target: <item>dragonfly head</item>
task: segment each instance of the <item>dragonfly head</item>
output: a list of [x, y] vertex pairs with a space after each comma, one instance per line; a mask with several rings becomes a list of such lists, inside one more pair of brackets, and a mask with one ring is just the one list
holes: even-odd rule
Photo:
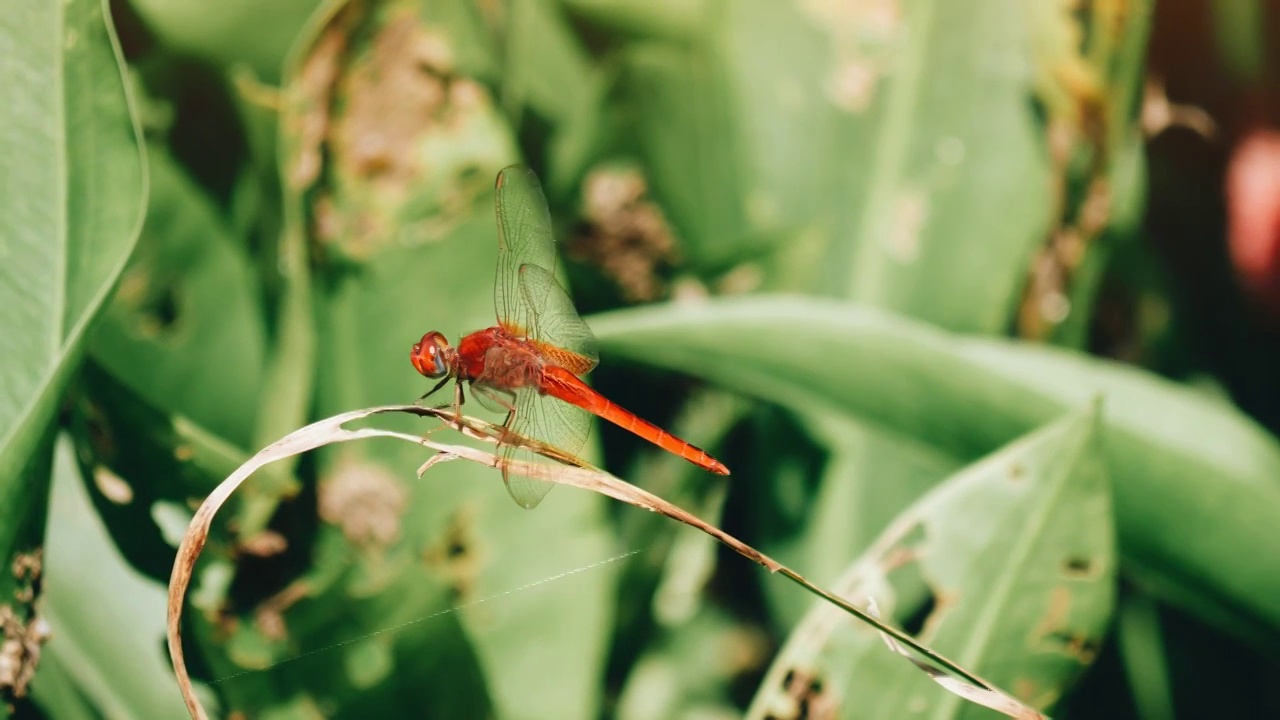
[[456, 362], [457, 351], [452, 347], [441, 333], [433, 331], [425, 334], [420, 341], [413, 345], [410, 355], [411, 362], [417, 371], [429, 378], [440, 378], [451, 372]]

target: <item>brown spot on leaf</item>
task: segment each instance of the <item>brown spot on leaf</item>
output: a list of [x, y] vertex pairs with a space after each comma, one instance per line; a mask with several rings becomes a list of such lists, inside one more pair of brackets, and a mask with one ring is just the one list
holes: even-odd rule
[[1068, 627], [1072, 597], [1071, 591], [1064, 587], [1058, 586], [1051, 591], [1048, 610], [1032, 632], [1030, 647], [1040, 649], [1047, 645], [1057, 651], [1074, 657], [1082, 664], [1090, 664], [1096, 656], [1098, 648], [1096, 640]]
[[1021, 677], [1014, 680], [1011, 685], [1012, 693], [1017, 697], [1025, 701], [1035, 698], [1041, 691], [1041, 684], [1033, 680], [1025, 677]]
[[664, 295], [666, 290], [660, 275], [674, 264], [677, 255], [674, 236], [660, 208], [649, 198], [646, 179], [635, 169], [615, 169], [594, 170], [585, 180], [583, 190], [583, 222], [566, 248], [570, 257], [597, 266], [618, 285], [625, 299], [630, 302], [652, 301]]
[[810, 18], [812, 23], [830, 34], [833, 61], [824, 83], [828, 100], [840, 110], [850, 113], [858, 113], [869, 107], [874, 99], [876, 86], [892, 59], [891, 49], [904, 30], [899, 0], [865, 0], [858, 2], [843, 0], [805, 0], [798, 5]]
[[1059, 645], [1062, 651], [1073, 657], [1082, 665], [1089, 665], [1095, 660], [1099, 651], [1099, 645], [1096, 640], [1081, 633], [1075, 631], [1055, 633], [1051, 636]]
[[400, 480], [380, 466], [359, 462], [348, 462], [339, 466], [331, 476], [321, 481], [318, 487], [319, 515], [325, 522], [339, 526], [349, 541], [357, 545], [384, 547], [389, 545], [399, 537], [401, 516], [407, 501], [407, 492]]

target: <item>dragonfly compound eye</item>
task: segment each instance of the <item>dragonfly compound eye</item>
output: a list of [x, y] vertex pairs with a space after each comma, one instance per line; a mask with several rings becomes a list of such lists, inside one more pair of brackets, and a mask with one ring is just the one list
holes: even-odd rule
[[432, 378], [439, 378], [449, 373], [453, 358], [453, 352], [447, 341], [441, 333], [433, 331], [424, 335], [421, 340], [412, 347], [410, 355], [411, 362], [418, 371], [425, 376]]

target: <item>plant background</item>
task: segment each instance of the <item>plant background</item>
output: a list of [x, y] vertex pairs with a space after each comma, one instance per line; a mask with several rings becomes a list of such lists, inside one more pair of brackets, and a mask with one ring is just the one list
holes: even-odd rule
[[[375, 0], [20, 2], [0, 20], [0, 158], [0, 555], [0, 717], [151, 718], [184, 716], [163, 643], [163, 585], [193, 504], [255, 450], [311, 420], [362, 406], [411, 401], [426, 388], [405, 356], [426, 329], [457, 335], [492, 323], [492, 178], [503, 165], [524, 160], [541, 175], [565, 254], [565, 279], [605, 350], [591, 382], [622, 404], [714, 452], [735, 474], [715, 479], [605, 426], [595, 430], [589, 456], [611, 471], [717, 523], [820, 583], [873, 594], [892, 619], [1054, 716], [1277, 715], [1280, 524], [1280, 252], [1277, 66], [1280, 6], [1260, 1], [1013, 0]], [[558, 489], [533, 513], [512, 504], [492, 472], [451, 462], [415, 480], [420, 449], [375, 442], [324, 449], [254, 478], [217, 524], [189, 602], [186, 653], [209, 704], [223, 717], [902, 717], [907, 711], [976, 716], [846, 620], [827, 623], [812, 599], [683, 526], [576, 491]], [[920, 535], [881, 536], [896, 518], [917, 523]]]

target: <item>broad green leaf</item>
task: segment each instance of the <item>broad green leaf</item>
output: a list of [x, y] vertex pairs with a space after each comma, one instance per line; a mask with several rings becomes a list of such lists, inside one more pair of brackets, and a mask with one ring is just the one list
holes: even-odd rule
[[266, 333], [262, 313], [263, 296], [242, 240], [232, 235], [210, 201], [162, 149], [149, 153], [153, 189], [138, 248], [122, 276], [120, 288], [105, 310], [91, 342], [91, 356], [125, 385], [157, 408], [184, 417], [245, 448], [249, 445], [262, 391]]
[[90, 503], [77, 470], [71, 444], [64, 439], [57, 447], [45, 558], [44, 608], [53, 633], [41, 660], [52, 668], [53, 683], [45, 685], [43, 672], [34, 685], [35, 699], [51, 718], [92, 717], [116, 719], [185, 717], [185, 708], [163, 647], [165, 595], [163, 585], [141, 576], [127, 566], [113, 546], [112, 539]]
[[822, 73], [828, 94], [840, 111], [832, 154], [842, 159], [822, 185], [832, 190], [835, 219], [831, 244], [823, 260], [827, 286], [838, 295], [892, 309], [952, 329], [993, 333], [1003, 331], [1018, 296], [1031, 250], [1043, 240], [1049, 221], [1047, 162], [1033, 105], [1025, 3], [1001, 0], [961, 4], [940, 0], [923, 0], [880, 12], [833, 3], [810, 13], [809, 20], [829, 33], [831, 49]]
[[[16, 553], [34, 550], [41, 542], [49, 480], [50, 426], [65, 386], [82, 353], [84, 333], [116, 281], [136, 239], [146, 192], [145, 167], [122, 73], [120, 53], [106, 14], [106, 1], [76, 0], [54, 3], [26, 0], [9, 6], [0, 18], [0, 153], [5, 167], [0, 173], [0, 328], [0, 486], [0, 566], [10, 568]], [[0, 573], [0, 603], [7, 603], [16, 587], [13, 572]], [[18, 615], [25, 623], [28, 613], [19, 607]]]
[[1052, 222], [1046, 150], [1034, 106], [1029, 26], [1024, 5], [1013, 0], [988, 0], [964, 4], [927, 0], [891, 5], [740, 0], [718, 4], [712, 32], [685, 43], [644, 43], [628, 54], [622, 90], [635, 109], [636, 135], [653, 187], [696, 262], [721, 266], [773, 247], [771, 286], [854, 298], [957, 329], [1001, 333], [1016, 305], [1030, 257]]
[[728, 130], [736, 125], [725, 79], [725, 70], [700, 46], [670, 46], [648, 43], [629, 50], [622, 83], [628, 104], [634, 107], [635, 137], [645, 164], [652, 194], [659, 202], [681, 238], [689, 261], [696, 266], [722, 264], [742, 256], [742, 248], [750, 246], [750, 233], [742, 207], [746, 180], [738, 170], [739, 137]]
[[0, 151], [7, 160], [0, 197], [0, 324], [6, 329], [0, 347], [0, 506], [9, 507], [11, 475], [19, 468], [49, 420], [69, 369], [74, 366], [86, 327], [112, 287], [133, 246], [141, 218], [146, 182], [136, 128], [130, 113], [115, 40], [104, 15], [105, 4], [91, 0], [76, 0], [62, 4], [28, 2], [10, 9], [0, 23], [0, 38], [9, 50], [0, 103]]
[[550, 198], [562, 198], [575, 189], [572, 183], [585, 172], [590, 152], [597, 141], [605, 89], [603, 70], [591, 64], [586, 52], [555, 4], [537, 0], [511, 0], [508, 5], [505, 33], [506, 43], [503, 73], [498, 80], [498, 99], [517, 128], [531, 125], [527, 112], [549, 126], [549, 136], [545, 143], [546, 169], [542, 182]]
[[592, 324], [604, 352], [705, 377], [727, 388], [796, 407], [835, 410], [911, 437], [963, 460], [980, 456], [1072, 407], [1084, 407], [1096, 393], [1106, 397], [1106, 450], [1114, 486], [1120, 545], [1127, 573], [1163, 597], [1257, 643], [1280, 632], [1280, 576], [1259, 566], [1253, 558], [1280, 554], [1280, 537], [1271, 530], [1280, 523], [1280, 446], [1240, 412], [1200, 393], [1131, 368], [1050, 349], [1002, 341], [957, 337], [890, 314], [850, 304], [788, 297], [759, 297], [684, 306], [676, 305], [597, 316]]
[[[1084, 410], [1029, 435], [953, 476], [900, 515], [873, 546], [835, 582], [834, 592], [863, 604], [874, 602], [882, 614], [901, 622], [920, 617], [920, 638], [955, 661], [1035, 707], [1050, 708], [1096, 656], [1114, 604], [1117, 563], [1109, 488], [1100, 443], [1097, 412]], [[990, 713], [941, 690], [907, 660], [888, 650], [876, 630], [850, 621], [836, 608], [821, 602], [802, 620], [770, 669], [747, 717], [756, 718], [830, 712], [841, 717], [988, 717]]]

